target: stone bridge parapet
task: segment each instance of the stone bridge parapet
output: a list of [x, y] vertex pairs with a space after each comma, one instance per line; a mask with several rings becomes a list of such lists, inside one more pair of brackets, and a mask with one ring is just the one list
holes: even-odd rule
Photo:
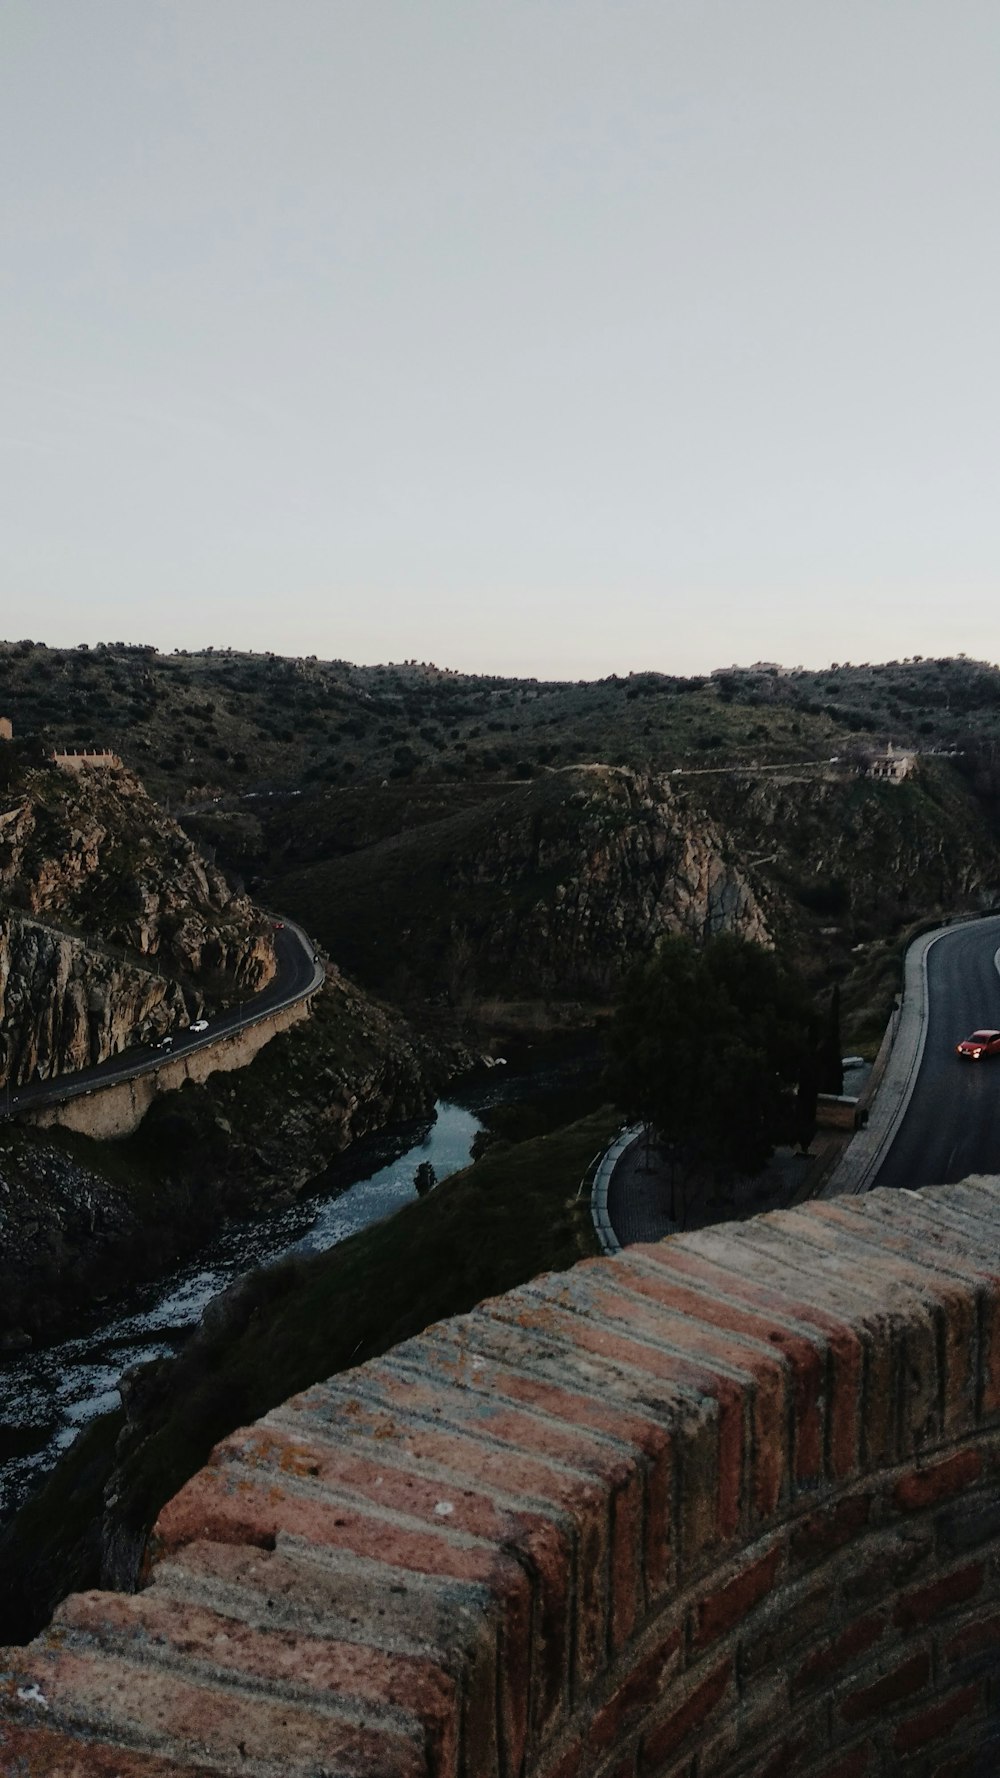
[[681, 1236], [544, 1277], [310, 1389], [228, 1439], [164, 1510], [153, 1535], [145, 1586], [136, 1596], [94, 1592], [67, 1599], [48, 1631], [27, 1649], [6, 1651], [0, 1709], [0, 1771], [56, 1778], [598, 1778], [984, 1778], [1000, 1768], [1000, 1180], [908, 1193], [877, 1192]]

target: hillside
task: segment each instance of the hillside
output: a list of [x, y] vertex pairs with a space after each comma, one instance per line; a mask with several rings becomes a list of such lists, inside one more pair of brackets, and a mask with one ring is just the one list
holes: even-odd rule
[[851, 744], [935, 747], [1000, 742], [1000, 670], [962, 658], [807, 670], [739, 669], [696, 680], [647, 671], [590, 682], [543, 682], [451, 673], [423, 662], [373, 666], [217, 650], [161, 655], [151, 648], [116, 645], [62, 650], [26, 641], [0, 644], [0, 713], [13, 717], [16, 733], [34, 732], [51, 745], [115, 745], [157, 797], [192, 800], [271, 789], [350, 785], [361, 781], [459, 784], [531, 777], [548, 767], [596, 761], [658, 772], [675, 766], [827, 757]]
[[233, 894], [223, 874], [200, 856], [191, 838], [149, 798], [135, 776], [122, 768], [69, 772], [0, 744], [7, 788], [0, 790], [0, 1022], [6, 1039], [0, 1061], [0, 1081], [51, 1075], [96, 1063], [138, 1041], [152, 1041], [170, 1026], [234, 995], [262, 987], [275, 971], [270, 925], [246, 897]]
[[[570, 768], [347, 852], [292, 869], [274, 879], [273, 891], [361, 981], [406, 1002], [423, 999], [494, 1025], [541, 1022], [576, 1020], [613, 996], [627, 968], [664, 933], [734, 931], [778, 945], [817, 989], [836, 979], [871, 979], [874, 951], [920, 918], [992, 905], [1000, 895], [1000, 849], [981, 806], [950, 761], [930, 759], [899, 784], [858, 776], [838, 763], [819, 772], [675, 777], [602, 767]], [[864, 995], [852, 987], [847, 1000], [867, 1017]]]
[[[817, 984], [864, 973], [862, 947], [890, 943], [912, 923], [936, 911], [985, 906], [996, 890], [1000, 797], [1000, 670], [965, 658], [786, 670], [764, 665], [689, 680], [648, 672], [590, 682], [547, 683], [455, 674], [422, 662], [372, 667], [216, 651], [167, 655], [122, 645], [69, 651], [16, 642], [0, 647], [4, 698], [16, 726], [48, 742], [114, 744], [172, 809], [203, 854], [259, 900], [299, 916], [347, 971], [426, 1016], [494, 1005], [524, 1000], [528, 1025], [546, 1000], [557, 1023], [612, 995], [624, 966], [662, 931], [735, 923], [789, 946]], [[917, 751], [920, 768], [904, 784], [878, 785], [855, 768], [892, 744]]]
[[274, 890], [284, 905], [300, 910], [347, 969], [369, 984], [405, 998], [412, 990], [457, 1004], [492, 997], [607, 1000], [632, 960], [648, 950], [662, 931], [734, 930], [751, 937], [767, 938], [766, 920], [745, 873], [717, 826], [701, 816], [693, 822], [687, 794], [623, 768], [587, 766], [556, 773], [345, 855], [278, 877]]

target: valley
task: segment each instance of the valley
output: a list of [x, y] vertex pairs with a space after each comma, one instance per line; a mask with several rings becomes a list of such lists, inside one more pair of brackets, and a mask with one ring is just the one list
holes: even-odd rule
[[[214, 653], [168, 656], [123, 645], [80, 652], [9, 643], [0, 652], [15, 740], [0, 744], [0, 1065], [12, 1115], [0, 1125], [0, 1336], [9, 1390], [65, 1342], [110, 1340], [132, 1363], [148, 1336], [159, 1359], [126, 1383], [127, 1418], [98, 1419], [8, 1535], [29, 1558], [11, 1585], [52, 1598], [55, 1568], [77, 1584], [133, 1574], [152, 1513], [221, 1433], [304, 1384], [521, 1280], [594, 1250], [591, 1228], [569, 1204], [595, 1148], [617, 1125], [595, 1062], [585, 1105], [551, 1098], [536, 1114], [493, 1106], [494, 1149], [405, 1215], [352, 1241], [315, 1276], [301, 1255], [231, 1291], [191, 1340], [188, 1331], [213, 1287], [307, 1236], [319, 1204], [336, 1205], [366, 1142], [398, 1143], [486, 1059], [522, 1056], [529, 1101], [553, 1045], [584, 1041], [595, 1059], [631, 968], [667, 937], [728, 935], [777, 950], [821, 1006], [839, 989], [845, 1047], [874, 1056], [897, 991], [908, 936], [943, 914], [984, 911], [1000, 900], [1000, 673], [962, 660], [784, 675], [754, 670], [687, 682], [652, 673], [574, 686], [469, 678], [415, 663], [383, 668]], [[145, 1068], [165, 1034], [181, 1037], [159, 1092], [110, 1140], [88, 1128], [36, 1127], [27, 1113], [59, 1083]], [[323, 976], [300, 1020], [224, 1070], [211, 1061], [214, 1044], [280, 985], [286, 917], [317, 947]], [[471, 1261], [485, 1191], [499, 1231], [538, 1165], [550, 1170], [543, 1223], [508, 1251], [506, 1235]], [[0, 1445], [27, 1487], [39, 1452], [9, 1392]], [[343, 1318], [318, 1342], [309, 1328], [307, 1274], [326, 1305], [343, 1296]], [[124, 1337], [137, 1293], [182, 1304], [176, 1323], [150, 1307], [138, 1345]], [[73, 748], [114, 748], [121, 760], [66, 770], [51, 755]], [[251, 1385], [241, 1346], [250, 1325], [274, 1355]], [[150, 1459], [180, 1415], [193, 1425], [161, 1475]], [[429, 1241], [421, 1286], [402, 1255], [420, 1227]], [[117, 1386], [101, 1360], [81, 1421]], [[383, 1247], [400, 1274], [368, 1300]]]

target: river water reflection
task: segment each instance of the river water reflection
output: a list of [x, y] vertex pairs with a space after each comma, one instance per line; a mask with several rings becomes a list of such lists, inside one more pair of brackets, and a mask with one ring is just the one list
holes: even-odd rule
[[170, 1353], [197, 1322], [211, 1299], [249, 1269], [270, 1263], [291, 1251], [324, 1251], [416, 1198], [413, 1177], [418, 1164], [429, 1161], [439, 1181], [468, 1164], [473, 1137], [483, 1127], [473, 1107], [505, 1095], [500, 1082], [489, 1080], [465, 1095], [466, 1102], [438, 1101], [432, 1121], [367, 1140], [331, 1167], [324, 1183], [329, 1189], [255, 1222], [227, 1228], [187, 1264], [135, 1292], [86, 1332], [53, 1345], [6, 1357], [0, 1364], [0, 1520], [19, 1507], [87, 1421], [118, 1406], [120, 1377], [133, 1366]]

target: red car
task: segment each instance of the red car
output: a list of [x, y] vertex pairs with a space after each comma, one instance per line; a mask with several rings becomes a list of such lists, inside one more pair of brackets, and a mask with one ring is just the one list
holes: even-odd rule
[[984, 1056], [1000, 1055], [1000, 1031], [989, 1029], [983, 1029], [972, 1032], [971, 1036], [960, 1042], [956, 1047], [956, 1053], [961, 1057], [973, 1060], [977, 1060]]

